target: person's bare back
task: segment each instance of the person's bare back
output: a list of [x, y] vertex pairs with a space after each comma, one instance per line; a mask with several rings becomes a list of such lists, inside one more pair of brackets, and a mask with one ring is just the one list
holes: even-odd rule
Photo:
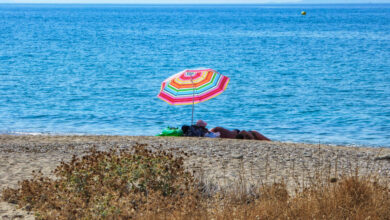
[[228, 138], [235, 139], [238, 133], [237, 130], [235, 130], [231, 131], [222, 127], [216, 127], [209, 130], [214, 133], [220, 132], [218, 133], [220, 133], [220, 137], [223, 138]]
[[244, 130], [240, 131], [236, 129], [231, 131], [222, 127], [214, 127], [216, 128], [212, 128], [210, 131], [215, 133], [218, 132], [220, 133], [220, 137], [223, 138], [239, 139], [243, 139], [262, 140], [271, 141], [271, 140], [260, 133], [256, 131], [246, 131]]

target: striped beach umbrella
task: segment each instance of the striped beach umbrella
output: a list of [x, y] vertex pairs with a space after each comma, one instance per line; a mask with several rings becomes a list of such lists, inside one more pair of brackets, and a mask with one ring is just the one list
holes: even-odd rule
[[192, 105], [192, 118], [191, 125], [193, 122], [194, 104], [200, 103], [215, 97], [222, 93], [226, 88], [228, 84], [230, 79], [223, 75], [212, 69], [186, 69], [168, 78], [162, 82], [161, 88], [158, 97], [164, 101], [172, 105]]

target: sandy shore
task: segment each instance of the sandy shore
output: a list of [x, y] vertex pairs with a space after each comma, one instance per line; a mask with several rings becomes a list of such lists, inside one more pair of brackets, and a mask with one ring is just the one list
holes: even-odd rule
[[[248, 186], [259, 184], [259, 182], [266, 183], [283, 180], [291, 190], [298, 184], [302, 185], [309, 184], [316, 173], [324, 177], [337, 177], [344, 174], [355, 173], [358, 166], [360, 176], [373, 175], [378, 176], [384, 180], [390, 180], [390, 153], [390, 148], [362, 148], [291, 143], [267, 142], [248, 140], [215, 139], [205, 138], [163, 137], [123, 136], [46, 136], [42, 135], [34, 136], [22, 136], [0, 135], [0, 189], [7, 187], [16, 187], [18, 181], [32, 177], [32, 170], [40, 170], [46, 175], [50, 176], [53, 169], [63, 161], [69, 160], [73, 154], [82, 155], [90, 148], [95, 147], [100, 150], [106, 150], [113, 147], [128, 148], [137, 143], [147, 144], [151, 149], [162, 149], [174, 152], [185, 151], [188, 155], [185, 160], [185, 166], [208, 185], [208, 190], [227, 189], [243, 180]], [[17, 218], [32, 219], [33, 215], [10, 204], [0, 202], [0, 218], [5, 219], [13, 219]]]

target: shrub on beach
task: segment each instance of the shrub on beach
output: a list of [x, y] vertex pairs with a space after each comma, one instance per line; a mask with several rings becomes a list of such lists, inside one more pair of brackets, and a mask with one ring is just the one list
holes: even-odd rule
[[[69, 163], [62, 162], [54, 172], [56, 176], [55, 180], [43, 177], [38, 173], [33, 179], [21, 181], [19, 189], [4, 189], [3, 194], [3, 200], [24, 206], [35, 211], [38, 216], [44, 218], [55, 218], [59, 217], [68, 219], [91, 218], [108, 218], [115, 217], [126, 218], [151, 215], [158, 215], [171, 212], [176, 209], [190, 210], [197, 206], [198, 200], [192, 176], [184, 170], [182, 158], [175, 158], [170, 154], [161, 151], [152, 153], [141, 145], [137, 145], [132, 152], [128, 150], [101, 152], [93, 150], [87, 155], [79, 159], [74, 156]], [[181, 212], [184, 216], [186, 213]]]
[[217, 192], [211, 196], [202, 194], [199, 186], [205, 186], [195, 180], [183, 167], [183, 158], [161, 151], [155, 152], [146, 149], [144, 145], [137, 145], [131, 150], [111, 150], [107, 152], [101, 152], [93, 150], [87, 155], [80, 158], [75, 157], [68, 163], [62, 162], [55, 171], [56, 179], [49, 179], [38, 173], [33, 179], [20, 182], [19, 188], [15, 189], [8, 188], [2, 191], [2, 199], [34, 211], [39, 219], [126, 219], [130, 218], [143, 219], [292, 219], [390, 219], [390, 187], [378, 183], [377, 179], [361, 177], [357, 175], [349, 176], [339, 179], [330, 179], [318, 178], [305, 188], [296, 190], [293, 195], [289, 192], [285, 183], [275, 183], [271, 185], [264, 185], [253, 191], [242, 190], [245, 186], [245, 181], [230, 193]]

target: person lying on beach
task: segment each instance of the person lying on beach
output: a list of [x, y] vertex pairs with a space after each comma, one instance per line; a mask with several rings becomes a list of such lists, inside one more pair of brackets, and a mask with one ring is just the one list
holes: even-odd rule
[[260, 133], [256, 131], [248, 131], [235, 129], [231, 131], [222, 127], [217, 127], [213, 128], [209, 131], [206, 127], [207, 123], [202, 120], [198, 120], [196, 124], [194, 125], [188, 126], [186, 125], [182, 126], [183, 135], [185, 136], [194, 137], [209, 137], [213, 138], [217, 137], [224, 138], [239, 139], [262, 140], [271, 141], [271, 140]]
[[221, 138], [241, 139], [261, 140], [271, 141], [271, 140], [260, 133], [256, 131], [250, 130], [252, 131], [247, 131], [243, 130], [241, 131], [237, 129], [235, 129], [231, 131], [222, 127], [216, 127], [209, 130], [212, 132], [219, 132]]

